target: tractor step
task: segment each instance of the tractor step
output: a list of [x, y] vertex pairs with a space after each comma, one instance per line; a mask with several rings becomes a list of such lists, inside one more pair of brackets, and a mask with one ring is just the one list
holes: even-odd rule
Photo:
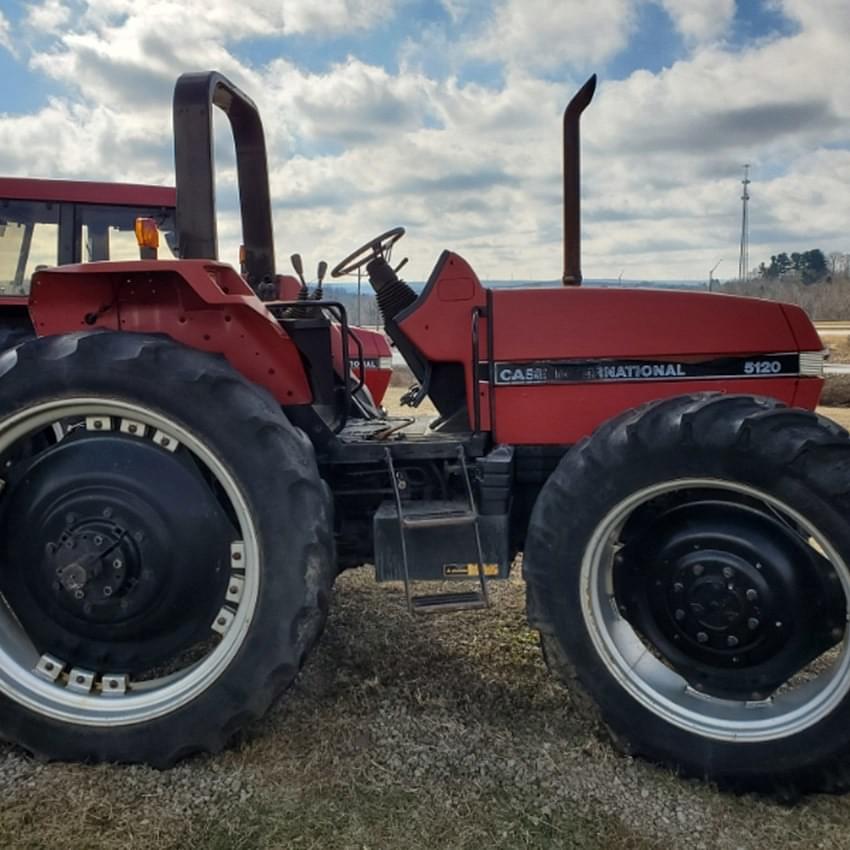
[[[386, 448], [385, 457], [394, 497], [399, 539], [403, 579], [408, 610], [412, 613], [428, 613], [436, 611], [452, 611], [489, 608], [488, 588], [478, 512], [476, 506], [463, 446], [457, 446], [457, 469], [461, 472], [466, 496], [465, 504], [458, 502], [434, 502], [408, 506], [408, 513], [405, 512], [391, 448]], [[413, 597], [411, 590], [412, 579], [408, 549], [407, 533], [417, 529], [443, 529], [467, 525], [471, 529], [475, 555], [473, 563], [464, 565], [468, 577], [470, 568], [474, 568], [479, 590], [472, 592], [458, 592]]]
[[488, 601], [480, 591], [471, 591], [440, 594], [435, 594], [416, 596], [411, 597], [411, 609], [412, 613], [425, 614], [444, 612], [451, 612], [467, 610], [480, 610], [488, 607]]
[[477, 512], [449, 509], [442, 512], [438, 511], [413, 515], [409, 514], [403, 516], [401, 522], [405, 528], [436, 528], [451, 527], [476, 524], [478, 517]]

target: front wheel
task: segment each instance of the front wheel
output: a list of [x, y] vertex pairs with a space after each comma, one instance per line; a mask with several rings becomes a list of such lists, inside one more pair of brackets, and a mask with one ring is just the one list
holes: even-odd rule
[[568, 453], [541, 492], [531, 519], [525, 557], [531, 621], [540, 629], [549, 666], [592, 699], [621, 747], [689, 773], [741, 788], [834, 789], [843, 788], [850, 770], [850, 659], [847, 624], [850, 595], [850, 441], [843, 430], [823, 418], [764, 399], [729, 396], [695, 396], [658, 402], [615, 419]]
[[[294, 677], [322, 627], [332, 573], [329, 507], [308, 440], [290, 425], [271, 396], [247, 382], [223, 360], [161, 338], [115, 333], [87, 333], [34, 340], [0, 356], [0, 595], [0, 735], [46, 758], [146, 762], [165, 767], [192, 751], [217, 751], [251, 719], [259, 716]], [[70, 423], [52, 440], [34, 439], [59, 423]]]

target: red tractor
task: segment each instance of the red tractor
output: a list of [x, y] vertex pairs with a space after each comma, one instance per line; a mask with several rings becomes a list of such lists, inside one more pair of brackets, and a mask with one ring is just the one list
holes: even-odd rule
[[[0, 734], [42, 757], [170, 764], [193, 751], [217, 751], [291, 683], [322, 630], [334, 577], [345, 568], [373, 562], [378, 580], [401, 580], [412, 614], [487, 608], [489, 582], [504, 579], [519, 551], [528, 588], [528, 614], [552, 671], [594, 703], [617, 743], [631, 752], [734, 787], [842, 788], [850, 766], [850, 657], [847, 622], [850, 593], [850, 439], [842, 429], [812, 412], [822, 388], [823, 347], [808, 317], [794, 306], [713, 294], [580, 288], [578, 126], [596, 81], [583, 86], [565, 112], [566, 257], [563, 288], [488, 290], [461, 256], [444, 250], [420, 294], [403, 282], [386, 259], [400, 226], [366, 243], [332, 269], [334, 276], [366, 268], [390, 335], [418, 381], [411, 402], [429, 398], [439, 415], [425, 433], [411, 433], [406, 420], [386, 417], [364, 390], [363, 368], [352, 368], [347, 313], [334, 299], [280, 299], [275, 269], [265, 148], [260, 118], [251, 100], [219, 74], [181, 76], [174, 98], [177, 258], [73, 265], [36, 272], [27, 309], [38, 337], [0, 355], [0, 542]], [[234, 131], [243, 227], [244, 275], [217, 260], [211, 130], [212, 106], [224, 110]], [[453, 592], [419, 593], [425, 581], [460, 582]]]
[[[0, 177], [0, 350], [35, 336], [27, 307], [32, 274], [41, 267], [74, 263], [139, 258], [140, 250], [135, 233], [136, 220], [148, 219], [172, 242], [175, 234], [176, 192], [173, 187], [97, 182]], [[381, 404], [391, 379], [391, 350], [383, 333], [354, 326], [349, 346], [352, 363], [358, 367], [362, 355], [366, 386], [376, 404]], [[279, 297], [297, 299], [307, 295], [300, 255], [291, 257], [299, 278], [289, 275], [277, 275]], [[327, 264], [320, 264], [319, 292]], [[141, 253], [150, 252], [156, 255], [153, 249], [144, 246]]]

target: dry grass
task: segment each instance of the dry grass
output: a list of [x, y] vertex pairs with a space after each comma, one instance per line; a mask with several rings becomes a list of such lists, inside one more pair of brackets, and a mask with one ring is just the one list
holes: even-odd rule
[[399, 587], [374, 585], [370, 569], [341, 577], [327, 631], [307, 670], [283, 703], [249, 731], [239, 748], [215, 757], [195, 758], [164, 774], [143, 767], [40, 765], [8, 747], [0, 750], [3, 802], [0, 812], [0, 846], [28, 850], [44, 848], [154, 850], [186, 848], [314, 848], [318, 850], [466, 848], [505, 850], [561, 847], [708, 850], [846, 847], [846, 799], [814, 796], [791, 810], [760, 799], [717, 794], [707, 785], [683, 781], [666, 771], [620, 755], [598, 738], [592, 723], [575, 712], [569, 693], [555, 683], [543, 666], [535, 637], [525, 625], [522, 581], [517, 578], [496, 588], [494, 611], [409, 620]]

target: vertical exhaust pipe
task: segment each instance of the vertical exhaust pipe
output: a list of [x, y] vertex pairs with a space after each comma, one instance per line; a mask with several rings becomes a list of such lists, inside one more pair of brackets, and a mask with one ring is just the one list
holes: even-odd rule
[[564, 239], [564, 268], [562, 282], [564, 286], [579, 286], [582, 281], [581, 267], [580, 166], [579, 126], [581, 114], [591, 101], [595, 91], [597, 79], [594, 73], [570, 101], [564, 113], [563, 123]]

